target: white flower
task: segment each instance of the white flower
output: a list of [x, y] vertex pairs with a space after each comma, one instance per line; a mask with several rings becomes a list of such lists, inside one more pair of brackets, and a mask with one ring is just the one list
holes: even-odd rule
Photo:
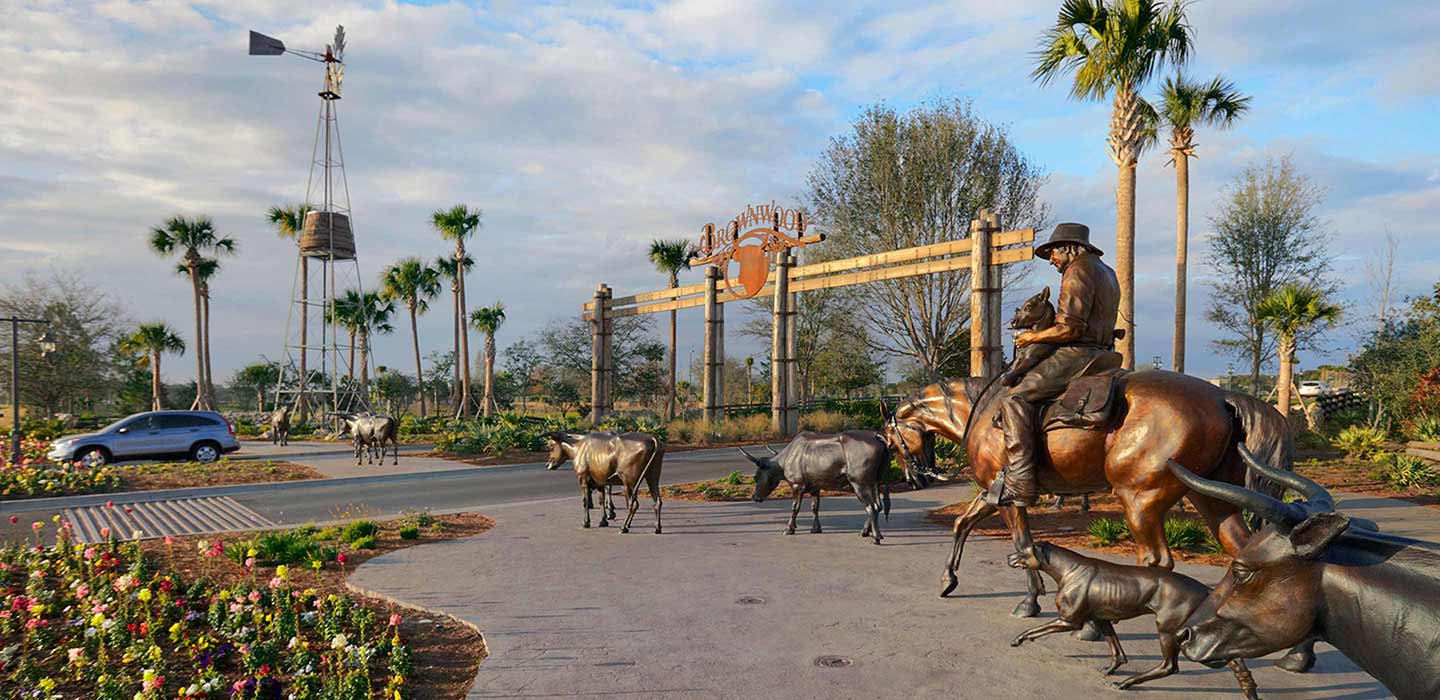
[[331, 647], [334, 649], [343, 649], [349, 645], [348, 638], [342, 633], [334, 636], [331, 642]]

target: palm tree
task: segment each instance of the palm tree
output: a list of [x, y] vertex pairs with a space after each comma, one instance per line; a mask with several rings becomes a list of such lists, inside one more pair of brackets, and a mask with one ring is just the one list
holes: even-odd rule
[[1108, 151], [1118, 170], [1116, 268], [1121, 290], [1119, 324], [1126, 332], [1119, 344], [1126, 368], [1134, 368], [1134, 253], [1136, 166], [1139, 156], [1154, 135], [1154, 110], [1139, 96], [1147, 81], [1167, 64], [1181, 65], [1188, 59], [1193, 44], [1182, 0], [1166, 5], [1153, 0], [1064, 0], [1054, 26], [1044, 34], [1032, 77], [1045, 85], [1063, 72], [1074, 72], [1070, 93], [1073, 99], [1103, 100], [1113, 95]]
[[360, 349], [360, 383], [363, 395], [369, 400], [368, 388], [369, 384], [368, 371], [368, 363], [371, 353], [370, 339], [374, 334], [388, 335], [394, 332], [394, 326], [389, 322], [395, 311], [394, 302], [385, 298], [378, 292], [361, 292], [358, 307], [358, 333]]
[[331, 312], [331, 320], [332, 324], [346, 329], [349, 336], [349, 352], [347, 374], [348, 379], [355, 380], [356, 366], [355, 362], [357, 339], [363, 320], [362, 308], [364, 303], [363, 295], [357, 290], [347, 290], [334, 300]]
[[166, 353], [183, 354], [185, 347], [183, 339], [163, 322], [141, 324], [133, 334], [121, 340], [118, 347], [123, 353], [139, 355], [135, 363], [140, 367], [150, 366], [152, 381], [152, 410], [163, 410], [163, 388], [161, 378], [161, 356]]
[[[681, 270], [689, 269], [693, 250], [689, 242], [680, 239], [666, 240], [652, 240], [649, 251], [649, 258], [659, 271], [668, 275], [670, 288], [678, 288], [678, 275]], [[676, 407], [676, 344], [676, 312], [673, 308], [670, 312], [668, 368], [669, 374], [666, 414], [667, 421], [674, 418]]]
[[1271, 328], [1276, 333], [1280, 366], [1280, 370], [1277, 388], [1278, 394], [1277, 407], [1285, 417], [1290, 414], [1290, 403], [1297, 338], [1313, 326], [1322, 323], [1332, 328], [1340, 317], [1342, 311], [1340, 307], [1329, 302], [1324, 292], [1314, 286], [1292, 282], [1278, 288], [1262, 299], [1256, 310], [1257, 319]]
[[[296, 398], [295, 406], [299, 422], [303, 422], [307, 404], [305, 390], [307, 371], [308, 349], [304, 347], [308, 342], [308, 257], [300, 256], [300, 330], [301, 348], [298, 360], [298, 376], [300, 380], [300, 392]], [[298, 248], [305, 218], [312, 209], [309, 204], [273, 205], [266, 212], [266, 220], [276, 227], [279, 238], [294, 240]]]
[[[206, 391], [213, 399], [215, 395], [211, 362], [211, 357], [208, 351], [210, 340], [210, 296], [209, 283], [210, 279], [217, 274], [220, 266], [219, 260], [214, 258], [202, 258], [197, 265], [197, 272], [199, 276], [202, 308], [202, 323], [203, 333], [197, 346], [206, 349], [204, 360], [204, 376], [203, 383]], [[178, 274], [186, 277], [189, 273], [189, 266], [184, 262], [180, 262], [175, 269]], [[196, 401], [192, 403], [192, 410], [198, 409], [198, 395]]]
[[1229, 82], [1218, 76], [1206, 85], [1178, 75], [1166, 79], [1161, 89], [1159, 112], [1161, 119], [1171, 129], [1169, 153], [1177, 174], [1177, 225], [1175, 317], [1174, 321], [1173, 370], [1184, 373], [1185, 356], [1189, 186], [1188, 159], [1195, 156], [1194, 126], [1230, 127], [1248, 107], [1249, 97], [1242, 94]]
[[[393, 301], [403, 301], [409, 312], [412, 329], [412, 340], [417, 380], [423, 383], [423, 374], [418, 340], [417, 315], [428, 310], [429, 301], [439, 294], [440, 288], [439, 273], [415, 256], [397, 261], [384, 272], [382, 280], [382, 296]], [[419, 393], [419, 413], [422, 418], [426, 416], [425, 398], [423, 388]]]
[[168, 255], [179, 250], [181, 257], [181, 263], [186, 269], [191, 281], [195, 312], [197, 379], [196, 408], [207, 410], [214, 408], [214, 398], [207, 389], [206, 359], [209, 350], [204, 341], [204, 324], [201, 285], [201, 266], [205, 259], [203, 253], [228, 254], [235, 252], [236, 243], [232, 238], [217, 236], [212, 220], [206, 216], [198, 216], [192, 219], [176, 216], [166, 220], [163, 226], [153, 227], [149, 235], [149, 245], [157, 254]]
[[494, 336], [506, 318], [504, 304], [498, 301], [494, 305], [477, 309], [470, 315], [470, 321], [477, 331], [482, 332], [485, 336], [484, 359], [484, 392], [482, 402], [483, 416], [490, 417], [497, 408], [493, 390], [493, 385], [496, 350]]
[[453, 258], [456, 268], [455, 278], [456, 290], [456, 315], [460, 341], [459, 353], [457, 357], [461, 370], [460, 395], [457, 402], [457, 416], [465, 413], [472, 401], [468, 344], [468, 329], [463, 321], [467, 318], [465, 275], [462, 262], [466, 259], [465, 239], [473, 235], [481, 224], [482, 211], [478, 209], [472, 210], [463, 204], [457, 204], [448, 210], [438, 210], [432, 213], [432, 225], [445, 239], [454, 241], [456, 246]]
[[[462, 271], [466, 273], [474, 266], [474, 260], [468, 254], [458, 260], [452, 255], [437, 257], [434, 267], [441, 277], [449, 281], [453, 304], [452, 313], [453, 348], [456, 360], [453, 366], [453, 386], [458, 389], [461, 383], [461, 369], [459, 360], [461, 348], [460, 334], [463, 324], [459, 314], [459, 283], [460, 277], [457, 273]], [[454, 390], [452, 398], [452, 410], [459, 411], [459, 392]]]

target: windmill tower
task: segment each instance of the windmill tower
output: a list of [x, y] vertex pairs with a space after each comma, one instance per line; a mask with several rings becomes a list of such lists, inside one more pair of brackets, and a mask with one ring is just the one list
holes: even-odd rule
[[278, 55], [287, 53], [324, 64], [325, 73], [308, 177], [305, 201], [311, 210], [305, 215], [297, 243], [297, 257], [279, 375], [274, 397], [275, 406], [288, 405], [304, 410], [356, 412], [368, 409], [367, 399], [353, 376], [356, 361], [369, 365], [367, 357], [356, 358], [356, 352], [368, 353], [368, 348], [356, 347], [348, 329], [341, 326], [337, 313], [337, 301], [349, 289], [363, 294], [351, 214], [350, 196], [345, 171], [338, 110], [343, 76], [344, 26], [337, 26], [334, 41], [321, 52], [287, 49], [280, 40], [250, 31], [250, 55]]

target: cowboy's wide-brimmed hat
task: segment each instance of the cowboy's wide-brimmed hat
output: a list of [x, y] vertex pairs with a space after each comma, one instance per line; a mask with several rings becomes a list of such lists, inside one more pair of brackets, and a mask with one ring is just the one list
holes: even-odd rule
[[1103, 256], [1103, 251], [1091, 243], [1089, 239], [1090, 232], [1087, 226], [1079, 223], [1061, 223], [1056, 226], [1048, 240], [1034, 249], [1035, 256], [1043, 259], [1048, 257], [1050, 250], [1057, 246], [1065, 244], [1079, 244], [1097, 256]]

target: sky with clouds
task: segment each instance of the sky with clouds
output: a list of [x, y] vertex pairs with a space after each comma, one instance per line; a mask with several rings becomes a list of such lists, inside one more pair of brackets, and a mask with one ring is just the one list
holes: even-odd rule
[[[165, 319], [189, 336], [189, 286], [145, 248], [145, 231], [173, 214], [208, 214], [241, 248], [213, 285], [213, 354], [218, 377], [258, 356], [279, 356], [295, 254], [261, 218], [266, 206], [304, 199], [322, 68], [294, 57], [247, 57], [247, 29], [282, 37], [291, 47], [322, 47], [341, 23], [348, 36], [341, 128], [363, 276], [369, 285], [387, 263], [409, 254], [432, 258], [448, 249], [428, 225], [429, 212], [463, 201], [486, 212], [469, 287], [472, 307], [499, 299], [509, 307], [501, 347], [577, 310], [602, 280], [622, 294], [657, 288], [665, 281], [643, 258], [652, 237], [694, 236], [705, 222], [726, 220], [750, 202], [803, 203], [806, 177], [819, 153], [865, 106], [882, 100], [902, 109], [931, 98], [971, 99], [980, 116], [1007, 125], [1017, 146], [1050, 174], [1042, 194], [1057, 220], [1085, 221], [1102, 247], [1113, 249], [1115, 172], [1104, 149], [1108, 105], [1070, 102], [1062, 84], [1043, 87], [1030, 81], [1031, 51], [1057, 12], [1056, 0], [774, 3], [755, 0], [601, 3], [226, 0], [222, 2], [0, 2], [0, 257], [8, 270], [77, 272], [113, 291], [136, 320]], [[1198, 50], [1188, 71], [1204, 78], [1222, 72], [1253, 97], [1251, 113], [1231, 132], [1200, 131], [1192, 171], [1191, 372], [1223, 374], [1228, 359], [1208, 347], [1218, 332], [1200, 317], [1207, 300], [1205, 239], [1224, 186], [1248, 164], [1286, 155], [1327, 191], [1322, 210], [1353, 323], [1333, 333], [1327, 353], [1301, 352], [1302, 367], [1345, 358], [1375, 306], [1361, 270], [1388, 230], [1398, 239], [1397, 296], [1422, 293], [1435, 282], [1440, 194], [1440, 42], [1440, 4], [1427, 0], [1364, 3], [1334, 0], [1196, 1], [1188, 9]], [[1174, 266], [1174, 175], [1159, 152], [1141, 162], [1138, 192], [1137, 293], [1138, 359], [1169, 358]], [[449, 347], [445, 299], [419, 326], [425, 350]], [[378, 363], [409, 367], [408, 332], [376, 341]], [[682, 315], [681, 363], [699, 345], [700, 313]], [[732, 332], [731, 355], [764, 352]], [[1033, 285], [1052, 283], [1053, 273], [1034, 262]], [[187, 362], [177, 361], [168, 378], [182, 380]]]

